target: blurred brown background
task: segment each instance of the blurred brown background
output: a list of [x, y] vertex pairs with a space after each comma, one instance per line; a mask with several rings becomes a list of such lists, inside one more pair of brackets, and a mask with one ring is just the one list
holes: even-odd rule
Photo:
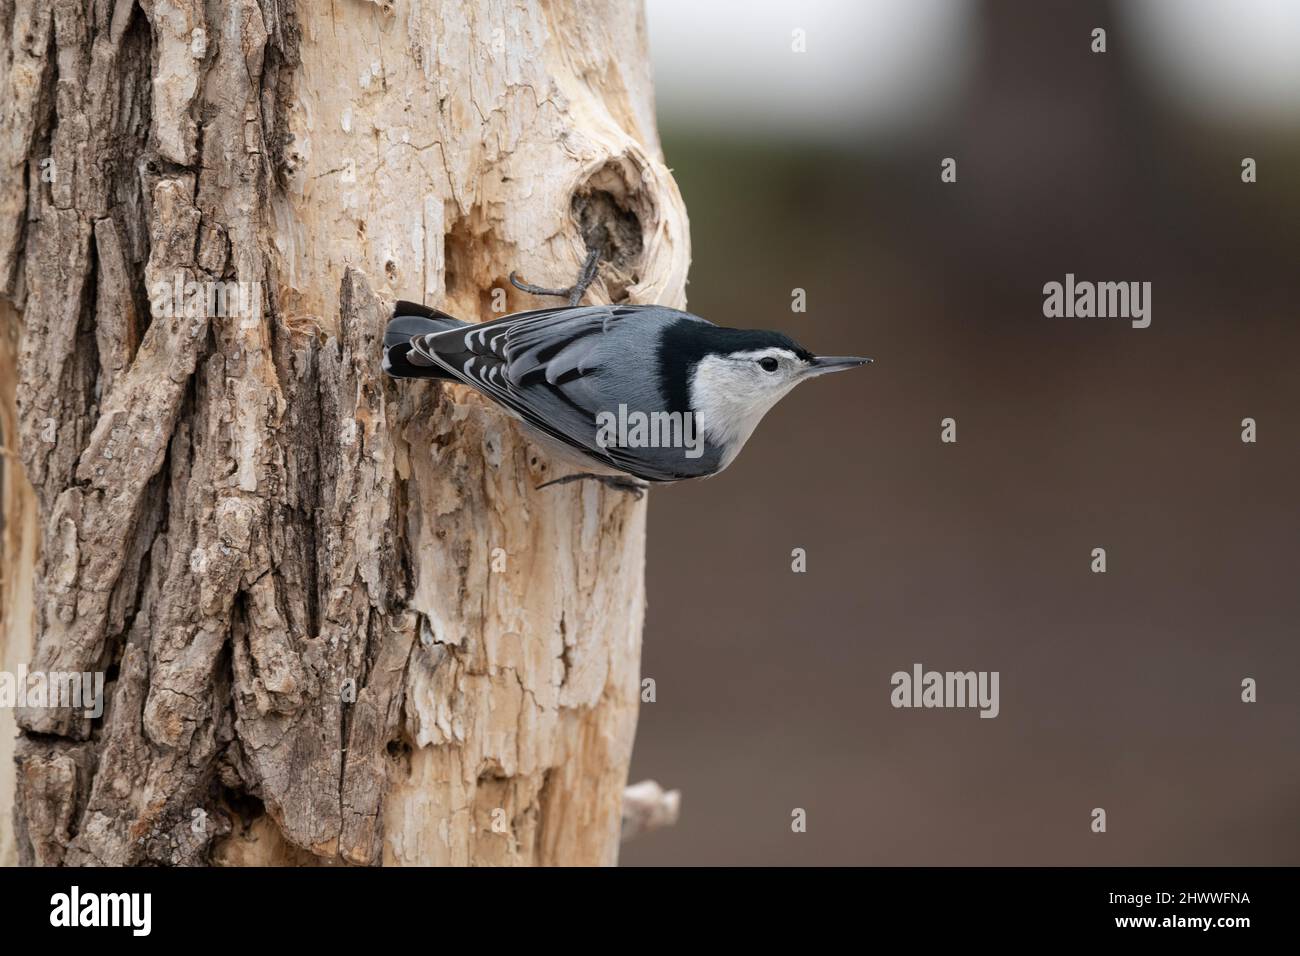
[[[875, 366], [803, 386], [771, 413], [736, 464], [720, 478], [651, 494], [648, 615], [642, 672], [657, 682], [657, 702], [642, 706], [632, 773], [684, 791], [681, 822], [624, 846], [624, 864], [1300, 864], [1300, 591], [1296, 578], [1300, 533], [1300, 323], [1300, 124], [1300, 5], [1262, 2], [767, 3], [739, 6], [649, 0], [664, 145], [692, 217], [691, 309], [721, 324], [784, 329], [814, 351], [873, 355]], [[975, 710], [893, 710], [889, 676], [918, 662], [933, 670], [1000, 670], [1001, 716], [980, 720]], [[1140, 331], [1122, 320], [1044, 318], [1042, 286], [1069, 273], [1094, 281], [1151, 281], [1153, 325]], [[878, 111], [852, 88], [859, 81], [906, 102]], [[727, 51], [692, 73], [684, 58], [717, 39]], [[879, 49], [895, 50], [901, 76], [873, 77]], [[956, 418], [959, 443], [941, 444], [939, 420]], [[1108, 574], [1089, 572], [1092, 548], [1107, 548]], [[940, 183], [940, 160], [958, 159], [958, 183]], [[1240, 702], [1241, 678], [1258, 680], [1259, 703]], [[1258, 444], [1242, 444], [1240, 420], [1258, 420]], [[1108, 833], [1090, 833], [1092, 807], [1106, 808]], [[1093, 27], [1107, 29], [1108, 53], [1089, 52]], [[1258, 160], [1259, 182], [1241, 183], [1241, 159]], [[806, 28], [808, 53], [791, 54], [791, 29]], [[807, 548], [808, 573], [791, 573], [793, 547]], [[808, 312], [790, 312], [794, 287], [807, 289]], [[790, 832], [794, 807], [807, 809], [807, 833]], [[826, 101], [836, 82], [851, 91], [845, 102]]]

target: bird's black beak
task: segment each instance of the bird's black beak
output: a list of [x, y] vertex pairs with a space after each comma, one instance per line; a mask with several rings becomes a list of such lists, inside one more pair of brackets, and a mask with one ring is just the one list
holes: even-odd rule
[[832, 372], [836, 372], [872, 363], [872, 359], [863, 357], [847, 356], [818, 356], [813, 361], [805, 373], [805, 377], [814, 377]]

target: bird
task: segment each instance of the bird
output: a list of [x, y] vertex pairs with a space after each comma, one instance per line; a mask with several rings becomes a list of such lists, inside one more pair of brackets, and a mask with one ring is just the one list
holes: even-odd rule
[[[382, 368], [390, 377], [456, 381], [477, 390], [525, 425], [541, 445], [581, 470], [549, 481], [538, 487], [591, 479], [639, 497], [649, 485], [712, 477], [732, 464], [764, 415], [797, 385], [812, 378], [869, 364], [869, 357], [815, 355], [781, 332], [720, 327], [692, 313], [656, 305], [571, 305], [518, 312], [479, 323], [466, 322], [432, 307], [398, 300], [384, 334]], [[517, 287], [542, 294], [566, 295], [572, 290], [545, 290], [516, 281]]]

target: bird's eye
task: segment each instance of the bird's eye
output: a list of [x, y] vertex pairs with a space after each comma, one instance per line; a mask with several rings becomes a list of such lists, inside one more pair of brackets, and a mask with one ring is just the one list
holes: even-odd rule
[[764, 357], [759, 362], [760, 367], [767, 372], [773, 372], [777, 370], [778, 366], [778, 361], [772, 357]]

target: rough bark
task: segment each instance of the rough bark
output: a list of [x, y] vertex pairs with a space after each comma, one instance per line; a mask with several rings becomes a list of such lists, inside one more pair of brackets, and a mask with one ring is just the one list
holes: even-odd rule
[[[273, 0], [0, 0], [0, 92], [6, 105], [0, 154], [0, 281], [6, 326], [20, 325], [13, 399], [0, 423], [7, 443], [15, 423], [29, 490], [5, 463], [1, 637], [7, 667], [34, 642], [33, 671], [106, 671], [109, 703], [102, 719], [52, 707], [18, 710], [15, 834], [19, 859], [34, 864], [362, 863], [614, 863], [638, 698], [645, 503], [589, 483], [537, 491], [549, 462], [499, 411], [461, 388], [385, 380], [378, 371], [379, 340], [393, 298], [419, 298], [471, 320], [536, 304], [505, 282], [512, 268], [536, 281], [565, 286], [591, 247], [607, 259], [591, 298], [683, 304], [688, 232], [680, 198], [658, 150], [642, 13], [626, 3], [453, 2], [295, 4]], [[179, 282], [236, 282], [256, 295], [252, 312], [178, 314], [158, 308], [156, 289]]]

